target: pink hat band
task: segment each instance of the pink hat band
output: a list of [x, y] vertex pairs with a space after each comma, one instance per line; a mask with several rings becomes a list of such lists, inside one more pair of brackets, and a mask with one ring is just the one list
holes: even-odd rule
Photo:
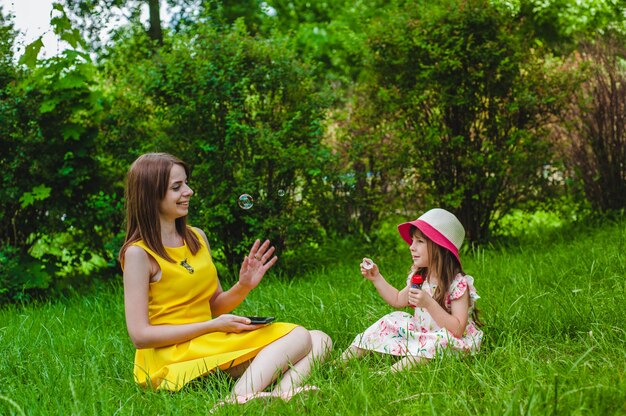
[[416, 227], [425, 235], [438, 245], [448, 250], [456, 257], [461, 265], [458, 248], [447, 238], [436, 229], [432, 226], [424, 221], [418, 219], [414, 222], [416, 222]]
[[425, 213], [416, 220], [398, 225], [398, 230], [402, 237], [409, 245], [412, 244], [412, 238], [410, 234], [410, 226], [416, 226], [422, 233], [436, 244], [446, 249], [452, 253], [461, 265], [459, 253], [459, 249], [462, 244], [465, 234], [463, 226], [453, 214], [443, 209], [435, 208]]

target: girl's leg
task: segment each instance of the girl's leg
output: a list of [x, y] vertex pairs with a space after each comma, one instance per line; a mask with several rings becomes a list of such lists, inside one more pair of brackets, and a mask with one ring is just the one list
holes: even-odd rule
[[311, 351], [303, 358], [297, 362], [286, 371], [282, 379], [274, 389], [272, 394], [279, 395], [282, 393], [286, 393], [301, 385], [302, 379], [309, 375], [313, 364], [316, 362], [321, 363], [326, 359], [332, 348], [332, 339], [325, 333], [318, 330], [309, 331], [311, 337], [312, 345]]
[[412, 368], [418, 364], [424, 364], [428, 361], [425, 358], [408, 355], [399, 360], [393, 364], [391, 368], [392, 372], [397, 372], [408, 369]]
[[311, 351], [312, 346], [311, 337], [308, 330], [302, 327], [297, 327], [289, 333], [268, 345], [260, 351], [250, 364], [234, 386], [233, 393], [236, 396], [245, 396], [254, 393], [263, 391], [276, 377], [287, 369], [290, 363], [297, 363]]
[[357, 347], [353, 345], [350, 346], [350, 347], [343, 352], [341, 357], [340, 359], [341, 361], [345, 361], [356, 358], [360, 358], [368, 352], [368, 350]]

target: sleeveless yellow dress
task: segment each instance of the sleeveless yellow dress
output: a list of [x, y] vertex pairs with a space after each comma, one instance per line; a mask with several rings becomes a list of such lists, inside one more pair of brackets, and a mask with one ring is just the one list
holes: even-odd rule
[[[257, 330], [240, 333], [211, 332], [185, 342], [165, 347], [138, 349], [135, 354], [134, 375], [136, 382], [143, 387], [150, 386], [155, 389], [178, 391], [188, 382], [198, 377], [206, 375], [218, 368], [225, 369], [245, 362], [256, 356], [262, 348], [285, 335], [298, 325], [287, 323], [273, 323]], [[176, 262], [167, 261], [151, 250], [141, 241], [134, 244], [146, 250], [158, 263], [162, 272], [160, 280], [149, 284], [149, 318], [152, 325], [174, 325], [198, 322], [212, 319], [209, 302], [218, 287], [217, 272], [204, 239], [194, 230], [200, 241], [201, 249], [193, 256], [186, 245], [175, 248], [166, 247], [166, 251]]]

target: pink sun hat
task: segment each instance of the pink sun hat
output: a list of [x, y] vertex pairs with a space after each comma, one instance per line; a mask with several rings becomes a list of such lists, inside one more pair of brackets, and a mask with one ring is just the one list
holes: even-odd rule
[[410, 245], [413, 242], [410, 234], [410, 229], [412, 225], [416, 227], [427, 237], [440, 246], [450, 251], [456, 257], [460, 264], [459, 250], [463, 242], [465, 234], [464, 228], [455, 215], [441, 208], [435, 208], [428, 211], [415, 220], [398, 225], [398, 230], [403, 239]]

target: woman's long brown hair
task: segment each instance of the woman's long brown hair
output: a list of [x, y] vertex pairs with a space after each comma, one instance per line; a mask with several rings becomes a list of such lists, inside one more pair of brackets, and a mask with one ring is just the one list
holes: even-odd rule
[[[460, 264], [454, 255], [448, 250], [435, 243], [425, 235], [415, 226], [411, 226], [409, 231], [411, 236], [417, 235], [423, 238], [427, 243], [427, 247], [429, 258], [429, 267], [419, 268], [415, 272], [424, 276], [427, 281], [432, 276], [438, 276], [439, 284], [433, 297], [442, 308], [447, 311], [445, 302], [451, 283], [457, 274], [466, 275]], [[479, 312], [474, 304], [472, 317], [477, 325], [482, 325], [479, 319]]]
[[[122, 266], [126, 249], [135, 242], [142, 240], [146, 246], [163, 258], [171, 262], [175, 262], [167, 253], [161, 239], [161, 232], [159, 216], [159, 204], [166, 194], [168, 189], [171, 169], [173, 165], [179, 165], [183, 167], [187, 176], [190, 176], [189, 168], [183, 161], [167, 153], [148, 153], [137, 158], [128, 171], [125, 190], [126, 218], [126, 237], [118, 258]], [[198, 237], [187, 225], [186, 216], [175, 219], [175, 224], [178, 234], [182, 237], [193, 254], [197, 253], [201, 246]]]

